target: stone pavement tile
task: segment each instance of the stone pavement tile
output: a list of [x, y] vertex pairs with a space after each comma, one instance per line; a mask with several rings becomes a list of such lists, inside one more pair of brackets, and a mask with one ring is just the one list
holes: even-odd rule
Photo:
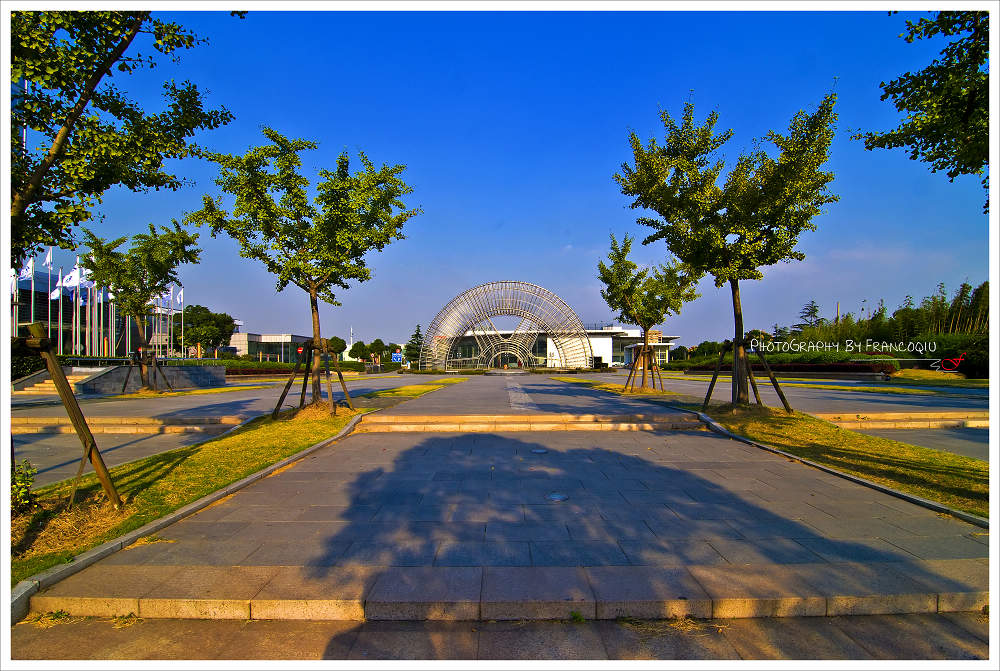
[[983, 642], [988, 644], [989, 640], [989, 615], [983, 612], [956, 612], [952, 613], [939, 613], [939, 617], [945, 618], [950, 622]]
[[233, 536], [233, 540], [256, 540], [260, 542], [308, 542], [330, 533], [332, 529], [337, 529], [341, 523], [337, 522], [313, 521], [288, 521], [286, 522], [263, 522], [251, 524], [241, 530]]
[[583, 540], [536, 541], [530, 542], [532, 565], [537, 566], [591, 566], [630, 565], [629, 561], [615, 540], [611, 539], [603, 541]]
[[828, 520], [811, 519], [809, 524], [819, 530], [820, 534], [825, 537], [835, 539], [855, 538], [898, 537], [913, 536], [908, 532], [893, 525], [887, 520], [876, 518], [835, 518]]
[[185, 566], [171, 576], [170, 580], [155, 586], [139, 599], [139, 616], [145, 618], [250, 619], [250, 600], [277, 573], [278, 567], [253, 567]]
[[481, 617], [486, 620], [549, 619], [568, 619], [574, 611], [586, 619], [593, 619], [596, 613], [593, 593], [583, 569], [575, 567], [486, 567], [481, 608]]
[[343, 553], [338, 561], [340, 565], [416, 566], [429, 566], [433, 565], [438, 543], [431, 541], [408, 543], [362, 541], [354, 541]]
[[489, 542], [468, 541], [464, 542], [445, 542], [440, 544], [434, 563], [438, 566], [531, 566], [531, 555], [528, 542], [511, 541], [507, 542]]
[[600, 516], [601, 506], [591, 503], [580, 503], [574, 500], [570, 500], [562, 502], [552, 502], [522, 505], [521, 508], [524, 512], [524, 523], [537, 523], [549, 521], [558, 521], [567, 522], [589, 517], [596, 518]]
[[912, 615], [906, 616], [888, 615], [879, 617], [837, 617], [831, 619], [831, 624], [841, 629], [852, 639], [867, 650], [874, 659], [925, 659], [944, 660], [985, 659], [989, 657], [988, 644], [969, 634], [946, 618], [935, 615]]
[[671, 503], [666, 506], [678, 518], [686, 520], [716, 520], [744, 518], [747, 514], [747, 508], [746, 504], [722, 505], [706, 504], [708, 503]]
[[982, 530], [976, 526], [946, 515], [929, 514], [925, 515], [901, 515], [896, 512], [885, 516], [886, 521], [913, 534], [923, 536], [937, 536], [960, 535]]
[[[422, 502], [424, 494], [393, 491], [360, 491], [345, 498], [338, 502], [350, 505], [397, 505], [418, 504]], [[321, 501], [309, 501], [309, 503], [321, 503], [334, 504], [336, 496], [330, 496]]]
[[161, 558], [167, 550], [172, 548], [176, 542], [161, 541], [146, 543], [135, 543], [102, 559], [99, 565], [108, 566], [114, 565], [127, 566], [135, 566], [149, 563], [160, 564], [164, 563]]
[[585, 569], [596, 599], [596, 619], [614, 619], [620, 617], [647, 618], [711, 617], [712, 603], [705, 591], [686, 569], [636, 566], [594, 566]]
[[726, 520], [705, 519], [701, 520], [680, 519], [670, 520], [658, 519], [647, 521], [647, 525], [658, 538], [665, 539], [711, 539], [720, 538], [739, 539], [743, 538], [739, 525], [730, 523]]
[[336, 564], [349, 545], [351, 541], [336, 542], [316, 538], [306, 541], [284, 541], [264, 542], [254, 551], [244, 559], [233, 564], [245, 566], [330, 566]]
[[411, 521], [444, 522], [450, 521], [455, 505], [386, 505], [381, 507], [372, 520], [376, 522]]
[[922, 559], [946, 559], [981, 558], [989, 556], [989, 547], [962, 535], [909, 536], [904, 538], [896, 534], [883, 536], [885, 540]]
[[98, 563], [75, 574], [32, 596], [30, 602], [32, 611], [45, 612], [62, 610], [83, 616], [108, 616], [125, 615], [139, 612], [139, 598], [156, 586], [168, 580], [179, 571], [177, 567], [121, 566]]
[[758, 511], [757, 519], [724, 520], [728, 525], [739, 533], [741, 537], [752, 540], [777, 537], [792, 538], [814, 538], [821, 535], [818, 530], [804, 520], [782, 518], [780, 516], [762, 511]]
[[989, 545], [989, 532], [984, 530], [980, 529], [965, 535], [972, 540], [984, 545]]
[[708, 542], [729, 562], [733, 564], [778, 564], [811, 563], [822, 561], [820, 557], [792, 539], [782, 538], [772, 538], [770, 539], [751, 541], [724, 539], [709, 539]]
[[423, 567], [388, 568], [381, 572], [365, 601], [365, 617], [370, 620], [478, 620], [480, 615], [480, 602], [484, 569], [480, 567], [436, 567]]
[[690, 572], [712, 599], [713, 617], [720, 618], [814, 616], [824, 615], [826, 611], [826, 598], [821, 592], [788, 566], [768, 564], [744, 566], [688, 566]]
[[[224, 523], [241, 522], [284, 522], [300, 519], [307, 506], [232, 506], [226, 508], [229, 512], [217, 521]], [[197, 521], [204, 521], [199, 519], [200, 515], [191, 519]]]
[[514, 659], [537, 660], [555, 659], [582, 660], [603, 660], [608, 658], [599, 630], [589, 623], [535, 622], [526, 623], [516, 622], [490, 622], [479, 625], [479, 660], [507, 660]]
[[244, 559], [261, 545], [261, 541], [251, 540], [231, 540], [224, 543], [208, 541], [181, 541], [157, 543], [114, 554], [102, 561], [110, 563], [131, 562], [135, 560], [126, 558], [132, 553], [143, 553], [144, 557], [142, 563], [146, 565], [185, 565], [228, 566], [236, 564]]
[[619, 523], [633, 523], [646, 520], [657, 520], [667, 522], [680, 519], [672, 510], [662, 503], [654, 503], [652, 504], [639, 506], [627, 504], [602, 506], [599, 510], [600, 516], [606, 521]]
[[891, 518], [900, 514], [897, 509], [886, 506], [881, 503], [865, 500], [838, 498], [810, 499], [809, 505], [840, 519], [849, 518], [874, 518], [878, 517]]
[[723, 623], [719, 623], [683, 619], [671, 620], [600, 621], [596, 623], [610, 659], [626, 660], [738, 660], [741, 656], [722, 633]]
[[364, 620], [364, 602], [383, 567], [365, 566], [308, 568], [301, 566], [285, 566], [278, 569], [273, 576], [250, 601], [251, 618], [265, 620]]
[[626, 522], [613, 522], [593, 517], [585, 517], [580, 519], [566, 522], [566, 526], [572, 539], [577, 540], [627, 540], [654, 539], [655, 535], [643, 520], [634, 520]]
[[870, 654], [825, 617], [810, 618], [753, 618], [728, 620], [721, 625], [723, 634], [744, 660], [785, 660], [842, 659], [865, 660], [872, 658]]
[[635, 565], [666, 566], [707, 565], [726, 564], [726, 560], [706, 541], [698, 540], [659, 540], [653, 541], [621, 541], [619, 545], [625, 553], [631, 563]]
[[464, 521], [469, 522], [506, 522], [519, 523], [524, 521], [524, 514], [523, 507], [519, 505], [493, 505], [486, 503], [467, 503], [456, 505], [450, 520], [458, 522]]
[[354, 660], [427, 660], [450, 659], [476, 659], [478, 646], [478, 623], [430, 621], [404, 622], [382, 621], [365, 623], [358, 632], [347, 659]]
[[431, 541], [483, 541], [486, 524], [481, 522], [455, 522], [445, 523], [416, 521], [412, 522], [392, 522], [352, 523], [337, 532], [336, 537], [340, 539], [352, 538], [358, 540], [365, 540], [385, 542], [416, 543]]
[[171, 540], [224, 542], [233, 537], [239, 532], [249, 528], [248, 522], [200, 522], [192, 519], [182, 520], [157, 532], [157, 536]]
[[554, 521], [546, 523], [527, 523], [489, 522], [486, 526], [485, 541], [531, 541], [554, 540], [569, 540], [569, 534], [564, 523]]
[[219, 641], [216, 650], [218, 659], [247, 660], [263, 659], [294, 660], [346, 659], [362, 627], [361, 623], [345, 620], [331, 621], [275, 620], [255, 620], [231, 625], [240, 627], [233, 635]]
[[862, 538], [832, 539], [814, 536], [797, 538], [796, 541], [825, 560], [831, 562], [881, 562], [904, 561], [915, 559], [914, 555], [882, 539]]
[[342, 520], [364, 522], [370, 522], [380, 507], [372, 505], [366, 506], [359, 506], [308, 505], [302, 508], [302, 512], [296, 519], [302, 521], [338, 521]]
[[[787, 568], [816, 589], [827, 601], [826, 615], [869, 615], [901, 613], [920, 613], [937, 612], [937, 594], [905, 574], [906, 566], [899, 562], [887, 563], [872, 562], [868, 563], [844, 562], [842, 563], [804, 564], [788, 565]], [[896, 571], [900, 567], [904, 572]]]
[[895, 570], [906, 575], [938, 595], [937, 612], [978, 611], [988, 604], [989, 596], [989, 567], [987, 562], [977, 559], [943, 559], [935, 560], [915, 561], [900, 565]]

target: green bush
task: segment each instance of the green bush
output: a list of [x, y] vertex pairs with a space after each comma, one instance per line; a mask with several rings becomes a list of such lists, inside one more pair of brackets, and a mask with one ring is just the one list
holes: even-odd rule
[[17, 515], [31, 511], [37, 505], [36, 496], [31, 489], [37, 469], [33, 467], [29, 461], [26, 459], [16, 464], [12, 464], [11, 485], [11, 513]]
[[934, 342], [937, 350], [922, 355], [918, 354], [913, 355], [934, 359], [956, 359], [965, 354], [957, 370], [968, 378], [980, 378], [984, 379], [989, 377], [989, 340], [987, 334], [940, 334], [938, 335], [921, 335], [911, 339], [917, 342]]
[[[11, 382], [16, 381], [31, 374], [43, 369], [47, 366], [41, 356], [11, 356]], [[57, 356], [57, 360], [61, 365], [66, 365], [67, 356]]]

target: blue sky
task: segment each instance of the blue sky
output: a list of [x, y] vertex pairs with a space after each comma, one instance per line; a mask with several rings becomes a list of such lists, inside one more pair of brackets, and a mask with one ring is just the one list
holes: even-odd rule
[[[886, 12], [251, 12], [242, 22], [223, 12], [163, 12], [211, 41], [149, 72], [114, 79], [149, 111], [160, 110], [159, 85], [165, 78], [190, 79], [236, 115], [234, 123], [198, 138], [214, 150], [241, 153], [262, 142], [261, 125], [320, 143], [304, 157], [307, 173], [334, 166], [338, 153], [364, 151], [377, 163], [406, 163], [404, 178], [414, 189], [407, 202], [425, 211], [406, 225], [406, 237], [369, 258], [375, 278], [340, 294], [341, 307], [320, 307], [324, 334], [346, 337], [352, 325], [356, 339], [405, 342], [417, 322], [425, 326], [455, 294], [483, 282], [508, 279], [535, 282], [562, 296], [587, 323], [612, 317], [600, 297], [595, 264], [608, 253], [609, 234], [646, 236], [611, 177], [630, 156], [627, 130], [663, 137], [657, 111], [663, 107], [676, 116], [690, 96], [699, 119], [718, 110], [720, 128], [733, 128], [734, 137], [723, 150], [729, 162], [770, 129], [784, 130], [796, 110], [813, 108], [835, 84], [840, 118], [828, 168], [837, 174], [831, 188], [840, 197], [799, 241], [806, 261], [766, 268], [764, 281], [741, 283], [746, 329], [793, 323], [802, 305], [814, 298], [831, 316], [839, 299], [843, 313], [884, 298], [891, 311], [909, 293], [919, 299], [944, 281], [950, 294], [963, 280], [976, 284], [988, 279], [988, 218], [980, 212], [984, 196], [977, 177], [949, 181], [899, 150], [868, 152], [849, 136], [854, 129], [888, 129], [899, 120], [890, 102], [881, 102], [879, 83], [928, 64], [940, 50], [942, 41], [908, 44], [897, 37], [916, 12], [888, 16]], [[202, 234], [202, 264], [182, 268], [186, 299], [243, 320], [249, 331], [311, 333], [307, 295], [293, 287], [275, 294], [274, 281], [259, 262], [241, 259], [235, 242]], [[137, 232], [149, 223], [164, 224], [198, 207], [202, 193], [216, 193], [211, 164], [185, 159], [174, 167], [195, 184], [176, 193], [109, 192], [100, 210], [106, 219], [94, 228], [107, 237]], [[710, 279], [701, 284], [702, 296], [664, 326], [684, 343], [732, 337], [732, 307], [728, 288], [716, 289]], [[658, 243], [633, 249], [639, 263], [662, 262], [668, 250]], [[57, 263], [72, 266], [72, 252], [56, 252]]]

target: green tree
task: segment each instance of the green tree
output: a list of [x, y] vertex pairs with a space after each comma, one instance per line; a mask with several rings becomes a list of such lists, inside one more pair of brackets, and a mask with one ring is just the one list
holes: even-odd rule
[[414, 332], [405, 346], [404, 351], [405, 356], [408, 361], [419, 361], [420, 352], [423, 345], [423, 336], [420, 324], [417, 324]]
[[[199, 262], [201, 250], [195, 246], [198, 236], [187, 231], [175, 220], [172, 227], [161, 226], [159, 231], [150, 223], [148, 233], [132, 235], [129, 251], [118, 251], [128, 239], [127, 235], [107, 242], [88, 229], [84, 229], [84, 241], [91, 251], [81, 259], [81, 266], [89, 272], [90, 279], [99, 287], [107, 287], [114, 295], [115, 304], [122, 314], [133, 318], [138, 330], [139, 345], [144, 353], [149, 350], [143, 322], [155, 299], [163, 295], [171, 284], [183, 286], [177, 274], [177, 269], [181, 264]], [[146, 356], [140, 360], [141, 383], [145, 389], [150, 386]]]
[[235, 320], [227, 313], [214, 313], [205, 306], [197, 305], [184, 306], [183, 319], [181, 314], [174, 315], [174, 333], [178, 344], [185, 349], [192, 346], [214, 350], [228, 343], [235, 330]]
[[196, 131], [213, 129], [230, 122], [233, 117], [225, 108], [206, 109], [203, 93], [191, 82], [164, 82], [165, 111], [148, 115], [119, 89], [121, 82], [113, 78], [157, 66], [157, 53], [177, 61], [179, 52], [207, 42], [179, 24], [152, 17], [148, 11], [20, 11], [11, 13], [11, 84], [18, 89], [11, 106], [11, 255], [14, 268], [45, 245], [74, 246], [73, 227], [92, 219], [91, 209], [111, 186], [119, 186], [135, 191], [181, 188], [183, 182], [164, 165], [168, 160], [200, 155], [202, 148], [190, 141]]
[[950, 38], [937, 59], [920, 71], [906, 73], [888, 83], [882, 82], [883, 94], [881, 100], [891, 99], [897, 110], [907, 116], [894, 130], [856, 134], [854, 139], [863, 139], [867, 150], [907, 147], [910, 159], [930, 163], [932, 172], [944, 170], [951, 181], [961, 175], [980, 175], [987, 194], [984, 212], [988, 212], [989, 108], [989, 13], [985, 11], [939, 11], [931, 18], [924, 17], [915, 23], [906, 20], [906, 33], [900, 35], [908, 43], [937, 36]]
[[732, 130], [715, 135], [718, 114], [712, 112], [701, 127], [694, 124], [694, 104], [687, 103], [679, 126], [664, 109], [660, 115], [666, 133], [663, 146], [651, 138], [645, 147], [634, 131], [629, 135], [635, 166], [625, 164], [615, 178], [624, 194], [633, 198], [632, 207], [653, 210], [660, 218], [640, 217], [637, 222], [655, 229], [642, 243], [664, 240], [671, 253], [694, 272], [713, 274], [716, 286], [731, 285], [734, 315], [733, 403], [748, 404], [747, 364], [739, 280], [762, 279], [761, 267], [805, 257], [795, 247], [801, 232], [815, 229], [812, 219], [821, 212], [822, 205], [838, 200], [826, 189], [834, 174], [819, 170], [826, 161], [833, 136], [835, 94], [827, 95], [812, 114], [800, 111], [792, 117], [786, 136], [771, 130], [764, 139], [774, 145], [778, 155], [775, 159], [758, 146], [739, 156], [721, 187], [717, 183], [725, 162], [713, 158], [716, 151], [732, 136]]
[[374, 250], [380, 251], [392, 241], [403, 238], [402, 226], [421, 210], [407, 208], [400, 198], [413, 191], [399, 177], [405, 165], [375, 167], [363, 152], [358, 156], [363, 169], [351, 173], [347, 153], [338, 155], [336, 170], [319, 170], [314, 198], [310, 196], [310, 181], [301, 174], [301, 152], [318, 148], [313, 141], [290, 139], [267, 127], [262, 131], [271, 144], [250, 148], [244, 156], [212, 154], [211, 159], [220, 165], [220, 174], [215, 183], [235, 200], [232, 215], [223, 208], [222, 200], [204, 196], [202, 209], [188, 216], [190, 221], [211, 227], [213, 237], [222, 232], [239, 242], [241, 256], [262, 261], [269, 272], [278, 276], [277, 291], [283, 290], [290, 283], [305, 291], [309, 297], [315, 347], [312, 385], [314, 402], [321, 398], [319, 300], [338, 306], [334, 288], [349, 288], [348, 281], [365, 282], [373, 276], [364, 256]]
[[368, 345], [368, 352], [372, 357], [372, 361], [375, 361], [374, 357], [379, 357], [380, 359], [385, 356], [386, 347], [385, 343], [380, 339], [377, 338]]
[[336, 336], [334, 336], [328, 339], [329, 350], [332, 354], [337, 355], [337, 359], [346, 350], [347, 344], [345, 340]]
[[815, 327], [821, 320], [819, 314], [820, 307], [814, 300], [810, 300], [802, 309], [799, 314], [800, 322], [794, 326], [799, 331], [808, 327]]
[[[699, 297], [694, 287], [700, 277], [681, 265], [672, 261], [652, 269], [640, 270], [637, 264], [628, 258], [633, 240], [626, 233], [620, 246], [613, 233], [608, 257], [610, 264], [598, 261], [598, 277], [604, 285], [601, 295], [612, 310], [619, 312], [618, 319], [639, 326], [643, 334], [643, 354], [649, 347], [649, 329], [663, 322], [668, 315], [676, 315], [680, 313], [683, 303]], [[648, 361], [642, 365], [641, 388], [648, 388], [647, 375]]]
[[358, 340], [352, 345], [348, 353], [353, 359], [360, 360], [364, 360], [368, 358], [369, 352], [368, 348], [363, 341]]

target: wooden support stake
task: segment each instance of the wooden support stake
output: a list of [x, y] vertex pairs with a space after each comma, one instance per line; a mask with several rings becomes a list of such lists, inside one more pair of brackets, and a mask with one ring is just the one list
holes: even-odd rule
[[124, 395], [127, 389], [127, 385], [131, 375], [133, 367], [133, 363], [130, 359], [126, 375], [123, 385], [121, 393]]
[[636, 374], [637, 357], [633, 357], [631, 365], [629, 369], [629, 374], [626, 381], [624, 390], [627, 394], [629, 391], [629, 386], [632, 382]]
[[297, 375], [299, 369], [303, 361], [301, 356], [297, 361], [289, 378], [285, 385], [276, 405], [271, 415], [272, 419], [276, 419], [283, 403]]
[[[122, 505], [120, 497], [111, 479], [106, 466], [73, 391], [49, 343], [48, 348], [39, 350], [40, 354], [44, 360], [58, 393], [83, 447], [84, 458], [89, 459], [107, 497], [116, 509], [120, 509]], [[45, 334], [45, 326], [40, 322], [35, 322], [28, 327], [31, 335], [41, 339]], [[80, 475], [74, 484], [69, 504], [71, 506]]]
[[160, 368], [156, 362], [156, 358], [155, 353], [152, 357], [152, 363], [154, 379], [157, 372], [162, 377], [167, 386], [170, 391], [175, 391], [167, 378], [165, 374]]
[[786, 412], [790, 414], [794, 411], [793, 410], [786, 399], [762, 352], [758, 351], [757, 353], [763, 364], [773, 386], [783, 405]]
[[325, 371], [328, 397], [332, 414], [336, 415], [336, 403], [332, 393], [332, 381], [329, 361], [330, 355], [328, 345], [328, 343], [324, 338], [323, 343], [323, 353], [326, 357], [325, 362]]
[[344, 377], [335, 354], [334, 363], [334, 367], [336, 371], [349, 408], [353, 411], [355, 408], [348, 391]]
[[305, 399], [312, 367], [312, 344], [308, 345], [304, 345], [305, 363], [305, 369], [303, 383], [301, 391], [299, 407], [300, 408], [304, 407]]
[[752, 370], [752, 363], [749, 361], [747, 361], [747, 370], [748, 378], [754, 394], [756, 401], [759, 406], [763, 406], [764, 405], [761, 399], [757, 384], [754, 376]]
[[711, 381], [702, 407], [703, 412], [707, 410], [713, 391], [719, 375], [725, 354], [725, 348], [721, 352]]

